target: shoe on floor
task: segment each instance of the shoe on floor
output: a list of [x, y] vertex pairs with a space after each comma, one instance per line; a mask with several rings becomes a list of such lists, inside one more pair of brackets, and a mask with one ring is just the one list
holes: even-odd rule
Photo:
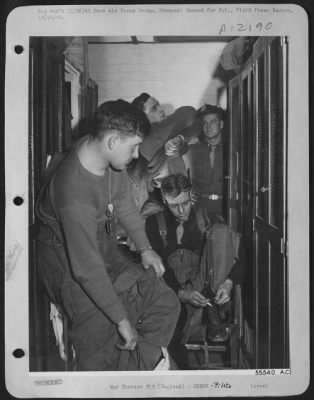
[[227, 340], [230, 336], [230, 329], [228, 326], [224, 325], [220, 326], [208, 326], [207, 329], [207, 339], [208, 341], [217, 342], [223, 342]]

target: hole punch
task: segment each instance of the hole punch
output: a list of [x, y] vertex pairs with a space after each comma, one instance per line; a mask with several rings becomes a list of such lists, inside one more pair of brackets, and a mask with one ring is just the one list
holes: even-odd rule
[[19, 349], [15, 349], [12, 354], [14, 354], [12, 355], [16, 358], [21, 358], [25, 356], [25, 354], [24, 350], [17, 348]]
[[22, 205], [24, 201], [22, 197], [18, 196], [17, 196], [13, 199], [13, 203], [17, 206], [18, 206]]
[[15, 45], [14, 50], [16, 54], [22, 54], [24, 50], [24, 47], [20, 45]]

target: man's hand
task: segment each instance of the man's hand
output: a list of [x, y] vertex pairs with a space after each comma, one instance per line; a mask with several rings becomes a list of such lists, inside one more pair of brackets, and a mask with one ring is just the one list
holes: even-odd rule
[[125, 343], [122, 345], [117, 344], [117, 347], [121, 350], [127, 350], [131, 351], [135, 349], [137, 342], [138, 338], [137, 331], [131, 325], [128, 319], [125, 318], [117, 324], [118, 331]]
[[200, 197], [199, 194], [192, 190], [191, 190], [190, 194], [192, 203], [194, 206], [197, 203]]
[[179, 135], [173, 138], [169, 139], [166, 143], [164, 147], [165, 149], [165, 153], [167, 156], [171, 156], [178, 155], [181, 147], [184, 143], [184, 139], [183, 136]]
[[233, 285], [232, 281], [229, 279], [227, 279], [219, 286], [216, 294], [215, 301], [217, 304], [221, 305], [229, 301], [230, 301], [231, 292]]
[[180, 299], [183, 303], [188, 303], [196, 307], [205, 307], [209, 301], [209, 299], [205, 298], [202, 294], [197, 291], [188, 289], [184, 289], [179, 291], [178, 295]]
[[148, 269], [149, 267], [153, 267], [156, 273], [157, 277], [161, 277], [164, 273], [165, 272], [165, 268], [162, 261], [160, 257], [154, 250], [150, 249], [141, 252], [141, 261], [144, 268], [144, 269]]

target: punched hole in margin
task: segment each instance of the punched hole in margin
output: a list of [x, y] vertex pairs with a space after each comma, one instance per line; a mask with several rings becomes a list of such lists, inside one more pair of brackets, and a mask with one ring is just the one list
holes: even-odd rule
[[17, 206], [18, 206], [22, 205], [24, 201], [22, 197], [18, 196], [17, 196], [13, 199], [13, 203]]
[[21, 45], [15, 45], [14, 50], [16, 54], [22, 54], [24, 50], [24, 47]]
[[16, 358], [21, 358], [25, 356], [25, 354], [24, 350], [23, 350], [19, 348], [17, 349], [15, 349], [12, 354], [14, 354], [12, 355]]

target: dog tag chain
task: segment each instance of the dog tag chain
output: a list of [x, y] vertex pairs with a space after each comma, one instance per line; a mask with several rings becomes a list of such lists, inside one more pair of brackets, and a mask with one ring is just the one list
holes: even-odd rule
[[106, 212], [107, 220], [105, 224], [107, 234], [111, 236], [114, 234], [114, 220], [113, 222], [114, 216], [114, 206], [112, 201], [111, 184], [111, 171], [109, 166], [109, 203], [108, 203]]

